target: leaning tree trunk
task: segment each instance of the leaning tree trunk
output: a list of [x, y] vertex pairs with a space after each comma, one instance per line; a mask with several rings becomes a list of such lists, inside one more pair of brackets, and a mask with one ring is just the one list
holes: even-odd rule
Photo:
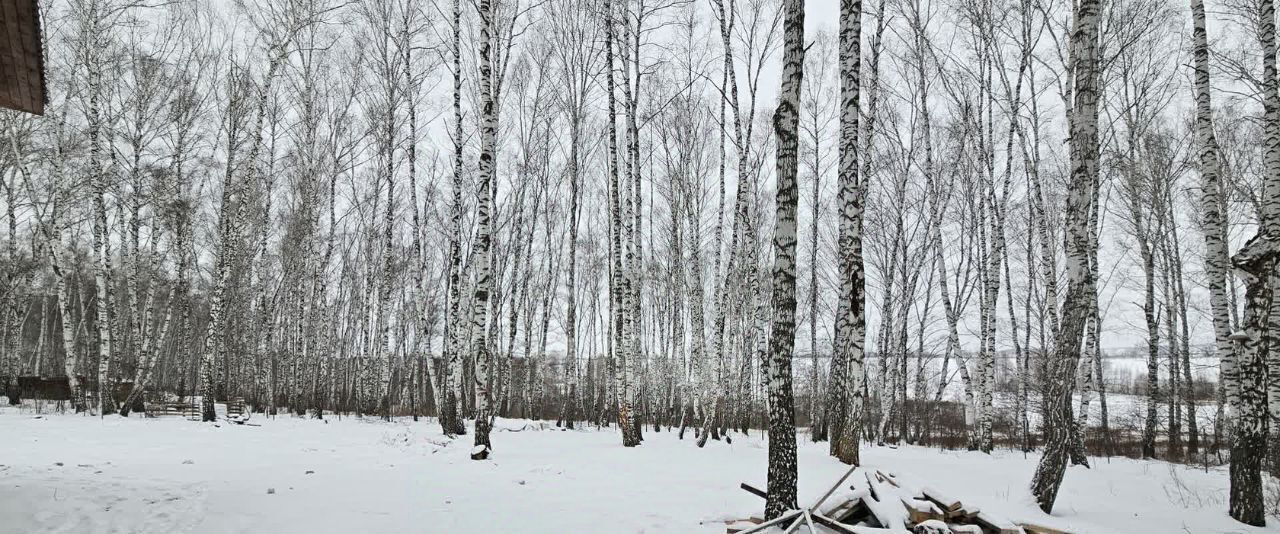
[[[132, 387], [119, 411], [121, 417], [128, 417], [133, 405], [139, 401], [152, 372], [159, 350], [158, 345], [163, 345], [170, 328], [179, 283], [172, 286], [168, 295], [166, 309], [160, 332], [154, 336], [153, 313], [156, 286], [159, 282], [153, 278], [145, 291], [145, 310], [136, 333], [141, 340], [137, 360], [137, 367]], [[158, 240], [153, 237], [150, 254], [151, 260], [149, 267], [154, 271], [159, 258], [155, 249]], [[185, 249], [178, 245], [179, 255]], [[183, 268], [179, 267], [181, 279]]]
[[[279, 66], [286, 59], [288, 40], [271, 46], [272, 56], [257, 96], [254, 128], [248, 133], [253, 136], [250, 150], [245, 161], [249, 168], [248, 176], [233, 182], [233, 166], [231, 161], [227, 161], [219, 224], [221, 244], [218, 254], [217, 267], [209, 305], [209, 318], [206, 324], [198, 370], [200, 384], [202, 421], [216, 421], [214, 405], [214, 378], [215, 352], [224, 337], [226, 307], [225, 298], [226, 289], [233, 267], [237, 264], [243, 224], [249, 204], [247, 197], [252, 180], [259, 178], [258, 159], [262, 146], [262, 131], [273, 80]], [[235, 212], [229, 212], [233, 203]], [[234, 141], [229, 139], [229, 145]]]
[[1056, 334], [1054, 360], [1051, 364], [1051, 378], [1044, 406], [1045, 450], [1032, 481], [1031, 490], [1040, 508], [1047, 513], [1051, 512], [1066, 469], [1074, 420], [1071, 403], [1085, 325], [1090, 314], [1090, 294], [1095, 290], [1089, 263], [1090, 235], [1089, 222], [1091, 194], [1098, 170], [1099, 137], [1097, 132], [1099, 67], [1097, 48], [1100, 0], [1079, 0], [1070, 44], [1073, 59], [1074, 101], [1068, 120], [1070, 144], [1070, 178], [1064, 215], [1068, 285], [1061, 325]]
[[[1187, 451], [1192, 462], [1199, 453], [1200, 447], [1200, 431], [1195, 396], [1194, 379], [1191, 367], [1190, 331], [1186, 293], [1183, 272], [1183, 262], [1180, 242], [1175, 224], [1170, 236], [1170, 247], [1173, 253], [1172, 264], [1174, 268], [1174, 288], [1180, 322], [1180, 354], [1179, 365], [1182, 375], [1183, 410], [1186, 416], [1187, 434]], [[1168, 206], [1170, 220], [1174, 220], [1172, 201]]]
[[[405, 47], [403, 65], [405, 78], [410, 84], [407, 95], [408, 105], [407, 171], [409, 175], [408, 183], [410, 198], [413, 258], [416, 262], [414, 268], [414, 291], [413, 295], [415, 339], [423, 339], [426, 353], [424, 369], [431, 392], [433, 405], [442, 424], [442, 431], [448, 431], [443, 426], [444, 419], [442, 415], [445, 395], [442, 390], [445, 382], [439, 378], [430, 353], [430, 342], [436, 315], [429, 310], [424, 283], [424, 275], [428, 263], [422, 243], [421, 217], [418, 203], [416, 166], [417, 160], [417, 123], [416, 98], [418, 89], [412, 69], [412, 47]], [[416, 404], [413, 409], [413, 415], [416, 421], [418, 414]], [[416, 350], [412, 361], [416, 362]], [[423, 371], [417, 371], [420, 378]]]

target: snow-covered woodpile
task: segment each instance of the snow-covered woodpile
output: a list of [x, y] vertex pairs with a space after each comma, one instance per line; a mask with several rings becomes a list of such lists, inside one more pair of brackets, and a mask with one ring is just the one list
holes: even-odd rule
[[[1035, 525], [1018, 524], [983, 510], [972, 503], [964, 503], [926, 486], [917, 488], [907, 485], [893, 473], [856, 468], [851, 470], [819, 500], [807, 509], [793, 511], [768, 522], [758, 518], [728, 522], [728, 534], [805, 533], [847, 533], [870, 534], [874, 533], [929, 534], [1066, 534], [1061, 531]], [[758, 494], [759, 490], [743, 483], [743, 489]]]

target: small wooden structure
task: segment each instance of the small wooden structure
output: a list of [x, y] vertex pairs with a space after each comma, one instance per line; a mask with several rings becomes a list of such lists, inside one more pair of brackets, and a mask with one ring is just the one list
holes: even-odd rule
[[247, 409], [244, 397], [235, 397], [228, 400], [226, 404], [226, 419], [237, 424], [243, 424], [249, 419], [249, 410]]
[[227, 417], [238, 416], [242, 416], [246, 414], [246, 403], [244, 397], [237, 397], [230, 399], [227, 403]]
[[72, 393], [67, 377], [44, 378], [37, 376], [18, 376], [17, 381], [17, 393], [20, 398], [35, 399], [55, 401], [64, 401], [71, 400]]

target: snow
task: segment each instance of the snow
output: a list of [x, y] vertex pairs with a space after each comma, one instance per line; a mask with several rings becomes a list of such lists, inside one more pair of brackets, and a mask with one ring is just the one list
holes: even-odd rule
[[[690, 435], [680, 442], [673, 432], [647, 432], [640, 448], [623, 448], [615, 431], [594, 429], [562, 431], [546, 423], [498, 419], [493, 435], [494, 452], [489, 461], [471, 461], [471, 437], [446, 438], [433, 421], [329, 418], [327, 422], [289, 417], [252, 417], [257, 426], [192, 422], [177, 418], [152, 419], [43, 414], [3, 406], [0, 419], [0, 533], [78, 532], [535, 532], [724, 532], [725, 521], [761, 514], [762, 500], [737, 488], [740, 481], [764, 488], [767, 444], [758, 434], [696, 448]], [[1249, 528], [1226, 517], [1226, 469], [1200, 469], [1149, 461], [1095, 459], [1093, 469], [1070, 468], [1053, 517], [1038, 512], [1025, 488], [1038, 457], [1003, 451], [992, 455], [904, 446], [863, 448], [866, 470], [879, 469], [916, 488], [924, 486], [992, 515], [1084, 533], [1155, 532], [1280, 532], [1280, 527]], [[799, 452], [800, 503], [812, 503], [848, 470], [801, 434]]]

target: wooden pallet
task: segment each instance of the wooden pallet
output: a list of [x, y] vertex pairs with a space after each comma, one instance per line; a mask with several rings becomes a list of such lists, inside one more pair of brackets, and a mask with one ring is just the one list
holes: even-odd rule
[[247, 411], [244, 397], [236, 397], [227, 401], [227, 409], [226, 414], [228, 418], [245, 416]]

